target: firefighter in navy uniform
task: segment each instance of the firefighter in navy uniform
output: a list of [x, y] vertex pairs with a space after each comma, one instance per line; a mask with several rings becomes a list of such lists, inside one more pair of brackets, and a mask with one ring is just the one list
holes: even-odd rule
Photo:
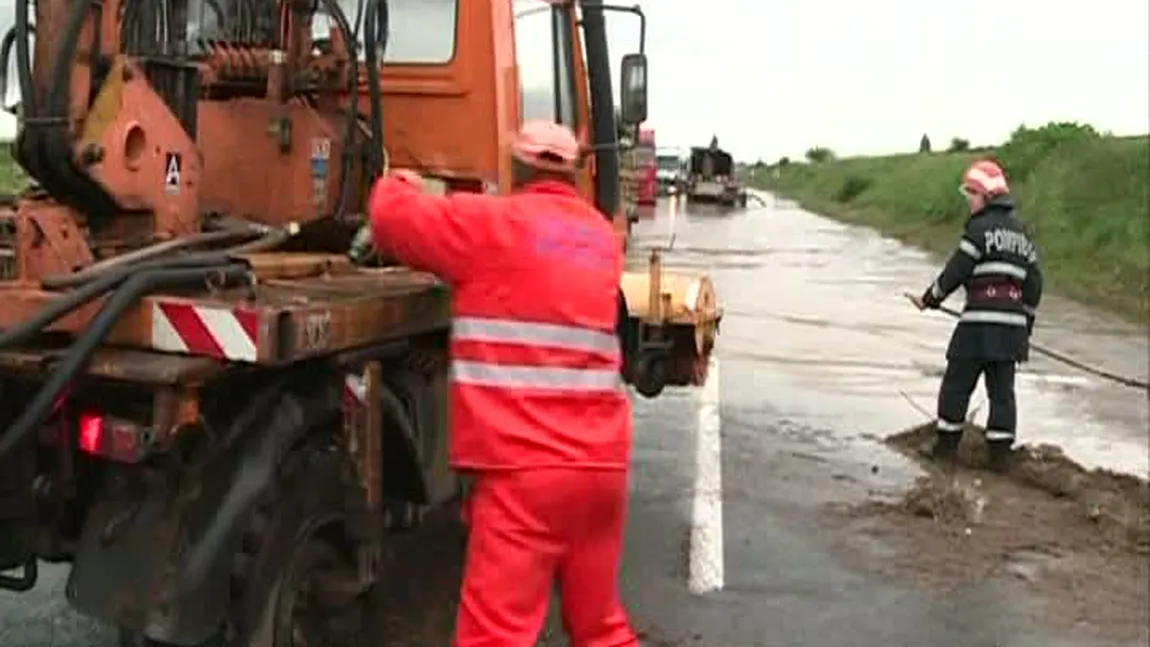
[[992, 161], [979, 161], [970, 166], [963, 175], [960, 190], [968, 201], [971, 213], [958, 247], [932, 285], [915, 301], [918, 308], [937, 308], [959, 285], [965, 288], [966, 302], [947, 349], [947, 366], [939, 389], [937, 435], [931, 452], [936, 459], [951, 459], [957, 451], [971, 395], [980, 376], [984, 377], [989, 403], [986, 436], [993, 468], [1004, 468], [1015, 440], [1017, 412], [1014, 387], [1016, 363], [1028, 360], [1029, 339], [1042, 293], [1042, 280], [1036, 247], [1016, 215], [1004, 172]]

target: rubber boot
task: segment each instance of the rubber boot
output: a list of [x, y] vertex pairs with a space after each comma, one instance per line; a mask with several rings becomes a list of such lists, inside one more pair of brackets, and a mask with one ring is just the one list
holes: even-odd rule
[[962, 435], [957, 433], [939, 433], [930, 449], [930, 458], [935, 461], [946, 463], [953, 463], [957, 461], [958, 450]]
[[989, 441], [987, 444], [989, 452], [989, 469], [994, 472], [1003, 473], [1009, 470], [1012, 453], [1012, 441]]

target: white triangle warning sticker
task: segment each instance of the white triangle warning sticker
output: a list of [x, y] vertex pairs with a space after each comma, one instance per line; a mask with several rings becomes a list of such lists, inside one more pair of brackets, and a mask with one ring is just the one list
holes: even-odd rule
[[165, 187], [174, 188], [179, 186], [180, 182], [180, 159], [178, 154], [174, 153], [169, 153], [167, 157], [164, 180]]

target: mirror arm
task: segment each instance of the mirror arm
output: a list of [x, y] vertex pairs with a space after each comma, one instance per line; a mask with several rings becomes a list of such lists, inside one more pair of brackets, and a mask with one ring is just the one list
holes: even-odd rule
[[598, 8], [604, 11], [613, 11], [626, 13], [630, 13], [637, 16], [640, 22], [640, 40], [639, 53], [645, 53], [646, 21], [646, 17], [639, 4], [628, 6], [612, 4], [600, 4]]

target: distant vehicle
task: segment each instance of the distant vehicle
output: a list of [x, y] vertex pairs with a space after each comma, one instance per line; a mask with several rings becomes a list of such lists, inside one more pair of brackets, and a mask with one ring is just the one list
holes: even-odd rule
[[656, 204], [657, 194], [657, 183], [655, 130], [647, 128], [640, 128], [636, 145], [636, 161], [637, 203], [643, 206], [650, 206]]
[[736, 173], [735, 164], [731, 155], [718, 147], [717, 140], [713, 138], [709, 147], [691, 147], [690, 152], [685, 192], [688, 202], [712, 203], [730, 207], [745, 207], [747, 203], [747, 192]]
[[657, 149], [656, 158], [656, 178], [658, 194], [663, 196], [682, 193], [686, 178], [686, 171], [684, 157], [678, 149]]

